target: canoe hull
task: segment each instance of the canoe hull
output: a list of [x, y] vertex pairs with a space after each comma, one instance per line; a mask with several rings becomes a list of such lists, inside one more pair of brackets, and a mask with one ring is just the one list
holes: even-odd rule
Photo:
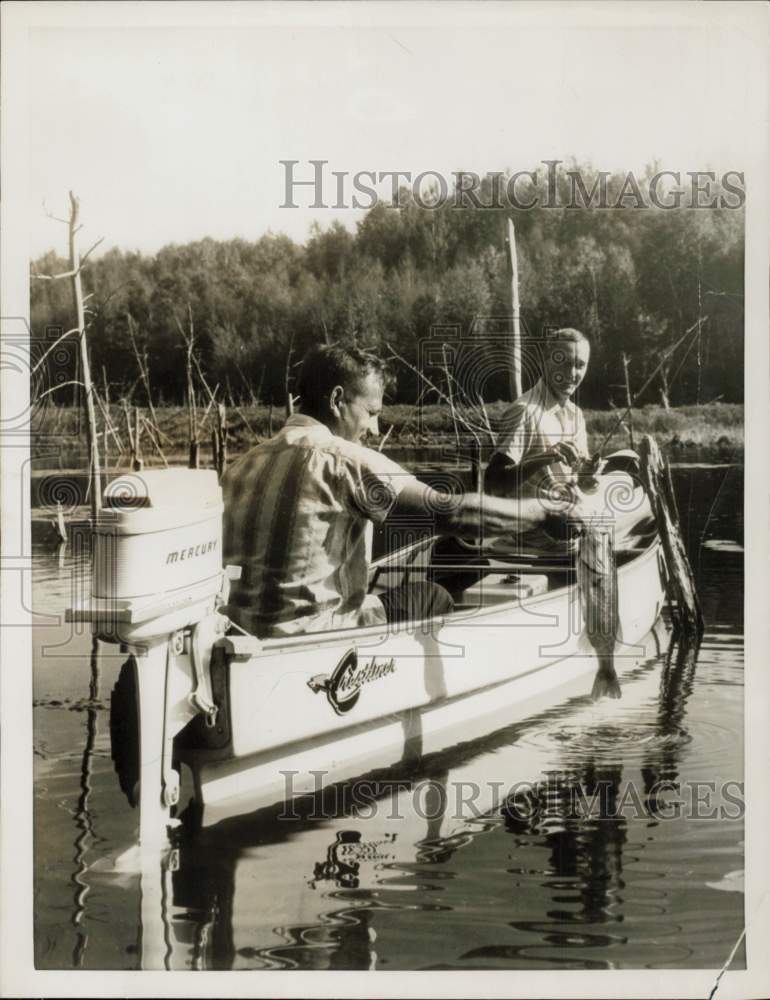
[[[230, 640], [226, 667], [230, 738], [226, 749], [181, 753], [181, 759], [191, 767], [205, 826], [226, 816], [318, 790], [323, 785], [441, 749], [523, 719], [555, 703], [589, 693], [598, 661], [585, 636], [577, 588], [570, 586], [527, 599], [478, 608], [462, 609], [441, 621], [331, 633], [261, 643]], [[619, 642], [615, 660], [619, 679], [641, 659], [655, 653], [648, 636], [665, 601], [660, 545], [656, 542], [619, 569]]]

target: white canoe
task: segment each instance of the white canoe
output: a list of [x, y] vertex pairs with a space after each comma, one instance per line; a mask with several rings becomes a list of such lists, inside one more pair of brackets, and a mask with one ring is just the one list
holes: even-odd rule
[[[131, 655], [127, 698], [113, 697], [113, 753], [123, 787], [131, 794], [139, 780], [140, 844], [165, 842], [167, 827], [181, 803], [180, 763], [191, 771], [194, 795], [207, 825], [223, 813], [245, 811], [451, 745], [524, 718], [575, 694], [589, 694], [597, 660], [586, 636], [578, 589], [566, 565], [545, 567], [536, 560], [526, 567], [500, 557], [499, 571], [468, 590], [455, 612], [445, 618], [262, 640], [227, 633], [227, 620], [219, 612], [227, 586], [221, 564], [221, 494], [213, 471], [167, 469], [117, 479], [105, 495], [105, 509], [95, 525], [92, 590], [88, 600], [67, 612], [70, 620], [90, 622], [100, 639], [121, 644]], [[656, 533], [634, 539], [635, 548], [618, 555], [619, 624], [616, 666], [622, 688], [624, 667], [647, 652], [639, 645], [657, 619], [664, 601], [663, 557]], [[404, 547], [375, 563], [371, 588], [393, 587], [406, 577], [424, 576], [432, 555], [431, 538]]]
[[[236, 812], [244, 812], [354, 776], [370, 768], [389, 765], [446, 747], [527, 717], [563, 699], [589, 692], [598, 661], [586, 638], [577, 587], [567, 575], [547, 577], [553, 588], [526, 598], [519, 587], [508, 601], [496, 586], [475, 588], [478, 604], [464, 604], [444, 619], [265, 640], [230, 635], [216, 641], [211, 666], [212, 689], [219, 708], [216, 726], [208, 727], [199, 715], [177, 738], [176, 758], [191, 768], [204, 825]], [[620, 630], [615, 663], [622, 689], [624, 671], [649, 652], [640, 644], [658, 619], [665, 596], [659, 541], [650, 538], [647, 545], [625, 555], [618, 572]], [[393, 586], [405, 572], [423, 573], [431, 551], [421, 542], [376, 563], [378, 583]]]

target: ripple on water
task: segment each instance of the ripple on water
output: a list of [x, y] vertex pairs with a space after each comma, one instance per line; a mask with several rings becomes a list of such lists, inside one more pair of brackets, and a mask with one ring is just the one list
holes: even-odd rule
[[520, 744], [545, 755], [553, 764], [574, 766], [590, 762], [595, 765], [621, 762], [631, 764], [644, 761], [657, 751], [677, 751], [689, 744], [692, 738], [687, 729], [679, 727], [661, 733], [659, 720], [634, 713], [620, 713], [614, 719], [588, 720], [573, 724], [564, 720], [557, 727], [539, 731], [535, 730], [523, 735]]
[[659, 756], [677, 757], [686, 751], [691, 763], [707, 763], [713, 766], [734, 757], [737, 737], [733, 727], [716, 722], [712, 719], [697, 718], [697, 742], [691, 729], [678, 726], [661, 731], [659, 719], [619, 718], [615, 722], [598, 725], [583, 724], [575, 726], [565, 723], [557, 729], [544, 732], [527, 734], [521, 741], [534, 749], [546, 751], [555, 765], [575, 767], [587, 763], [600, 766], [609, 764], [642, 765]]

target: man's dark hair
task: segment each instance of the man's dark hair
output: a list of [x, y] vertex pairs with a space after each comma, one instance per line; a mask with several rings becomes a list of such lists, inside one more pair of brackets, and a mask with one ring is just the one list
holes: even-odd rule
[[303, 360], [299, 377], [299, 393], [303, 412], [310, 415], [322, 413], [323, 406], [336, 385], [352, 393], [360, 392], [364, 381], [370, 373], [377, 375], [386, 387], [389, 381], [386, 366], [376, 354], [353, 345], [337, 344], [322, 344], [310, 349]]

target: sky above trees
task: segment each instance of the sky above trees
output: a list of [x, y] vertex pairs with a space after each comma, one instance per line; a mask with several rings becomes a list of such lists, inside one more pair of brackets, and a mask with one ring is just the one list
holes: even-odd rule
[[352, 231], [365, 213], [351, 209], [283, 208], [283, 159], [325, 159], [336, 170], [478, 171], [529, 169], [543, 158], [577, 158], [601, 169], [642, 171], [653, 159], [673, 170], [743, 169], [751, 141], [740, 110], [752, 98], [751, 69], [761, 42], [731, 19], [729, 6], [692, 5], [690, 14], [679, 5], [603, 5], [601, 19], [589, 7], [542, 5], [443, 5], [439, 14], [429, 5], [345, 5], [308, 11], [293, 3], [281, 9], [259, 4], [208, 20], [191, 5], [174, 5], [174, 20], [157, 18], [151, 5], [119, 4], [108, 14], [96, 4], [79, 26], [62, 13], [56, 26], [32, 27], [28, 37], [30, 165], [28, 201], [31, 257], [58, 246], [62, 235], [43, 209], [62, 215], [69, 187], [81, 197], [87, 237], [106, 236], [104, 246], [155, 253], [162, 245], [201, 239], [257, 238], [270, 229], [304, 242], [314, 221], [326, 227], [336, 220]]

